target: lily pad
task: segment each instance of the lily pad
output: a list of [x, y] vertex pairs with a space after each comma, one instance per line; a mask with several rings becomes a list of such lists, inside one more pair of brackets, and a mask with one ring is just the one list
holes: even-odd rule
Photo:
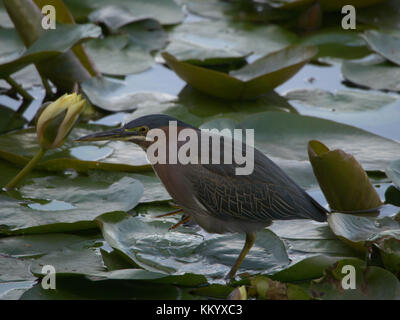
[[242, 52], [229, 49], [221, 48], [216, 48], [209, 44], [198, 44], [185, 40], [177, 39], [169, 43], [169, 45], [164, 49], [178, 60], [182, 62], [185, 62], [197, 65], [204, 65], [211, 66], [231, 63], [239, 61], [243, 61], [247, 54]]
[[123, 26], [125, 27], [120, 28], [120, 31], [128, 35], [133, 42], [149, 52], [162, 49], [167, 45], [168, 39], [167, 35], [158, 21], [153, 19], [145, 19]]
[[331, 213], [328, 218], [328, 223], [332, 231], [341, 239], [356, 249], [364, 251], [366, 250], [368, 245], [373, 242], [385, 237], [392, 237], [400, 239], [400, 224], [390, 217], [384, 217], [379, 219], [339, 213]]
[[332, 210], [343, 212], [365, 212], [378, 209], [383, 203], [364, 170], [354, 157], [346, 153], [342, 149], [331, 150], [321, 142], [315, 140], [311, 140], [308, 145], [308, 152], [315, 176], [317, 177], [319, 184]]
[[[26, 263], [26, 272], [37, 275], [42, 275], [44, 265], [50, 265], [54, 267], [58, 276], [75, 275], [90, 273], [102, 272], [105, 270], [101, 258], [97, 253], [95, 248], [101, 238], [97, 235], [89, 236], [82, 236], [59, 233], [61, 234], [31, 235], [1, 238], [0, 243], [0, 252], [10, 257]], [[10, 268], [12, 273], [16, 271]], [[17, 279], [20, 281], [25, 279]]]
[[[400, 284], [397, 278], [390, 272], [382, 268], [371, 266], [367, 268], [361, 260], [351, 259], [345, 259], [338, 262], [334, 265], [326, 270], [324, 277], [318, 280], [314, 280], [311, 284], [309, 290], [313, 298], [328, 300], [385, 300], [387, 299], [396, 300], [400, 298]], [[345, 290], [342, 285], [344, 278], [348, 273], [342, 271], [345, 266], [353, 266], [356, 279], [354, 289], [349, 289]]]
[[166, 45], [167, 39], [166, 35], [160, 23], [156, 19], [138, 17], [129, 11], [129, 9], [123, 6], [110, 5], [94, 11], [89, 15], [89, 20], [96, 23], [101, 23], [105, 25], [111, 33], [117, 34], [124, 33], [128, 34], [132, 41], [136, 44], [149, 51], [160, 49]]
[[368, 30], [364, 33], [363, 37], [368, 44], [371, 48], [371, 49], [395, 64], [400, 65], [400, 33], [392, 33], [384, 32], [373, 30]]
[[342, 73], [345, 79], [357, 85], [368, 88], [379, 90], [400, 91], [400, 67], [387, 62], [379, 57], [367, 61], [355, 62], [346, 61], [342, 65]]
[[[328, 257], [351, 257], [358, 254], [350, 247], [339, 240], [326, 223], [319, 223], [314, 221], [302, 220], [294, 220], [289, 222], [285, 221], [276, 221], [268, 228], [279, 236], [285, 243], [292, 261], [291, 267], [294, 267], [294, 264], [297, 263], [305, 258], [317, 256]], [[321, 261], [328, 261], [324, 257]]]
[[[293, 46], [271, 53], [238, 70], [234, 70], [227, 74], [187, 63], [178, 61], [175, 57], [165, 51], [162, 55], [168, 64], [179, 76], [193, 87], [201, 91], [214, 96], [227, 99], [254, 98], [273, 89], [287, 80], [300, 70], [316, 53], [316, 47]], [[212, 86], [208, 85], [211, 81], [214, 85]]]
[[124, 35], [117, 35], [115, 36], [109, 36], [103, 39], [95, 39], [91, 40], [86, 43], [86, 48], [89, 54], [92, 58], [96, 66], [102, 73], [110, 75], [126, 75], [134, 73], [139, 73], [148, 69], [154, 64], [154, 60], [151, 55], [140, 46], [132, 43], [128, 36]]
[[289, 100], [293, 100], [307, 106], [328, 109], [332, 111], [345, 112], [351, 112], [375, 110], [392, 103], [397, 100], [394, 96], [389, 95], [372, 93], [353, 90], [340, 90], [334, 93], [320, 89], [296, 89], [286, 93], [284, 97]]
[[[149, 214], [132, 217], [122, 213], [113, 213], [99, 217], [104, 237], [113, 248], [120, 251], [128, 258], [147, 270], [171, 274], [193, 273], [205, 275], [208, 279], [221, 279], [233, 264], [243, 245], [243, 237], [239, 235], [203, 235], [192, 229], [182, 228], [169, 232], [168, 228], [172, 226], [172, 222], [162, 220], [149, 216]], [[255, 245], [247, 256], [241, 267], [240, 271], [253, 272], [266, 272], [285, 265], [289, 262], [283, 243], [269, 230], [259, 232]]]
[[18, 199], [0, 193], [0, 233], [5, 234], [59, 232], [92, 228], [96, 226], [94, 219], [100, 214], [116, 210], [130, 210], [138, 203], [143, 191], [143, 185], [138, 181], [128, 177], [120, 179], [113, 179], [111, 175], [105, 178], [103, 174], [99, 176], [94, 173], [89, 173], [88, 177], [82, 176], [49, 176], [25, 179], [24, 184], [19, 190]]
[[218, 21], [204, 21], [185, 23], [175, 27], [169, 35], [171, 41], [179, 40], [184, 41], [203, 47], [209, 47], [218, 50], [223, 50], [245, 54], [253, 53], [257, 56], [263, 56], [267, 54], [284, 48], [295, 43], [297, 39], [296, 35], [276, 25], [261, 25], [237, 22], [229, 22], [220, 20]]
[[400, 188], [400, 160], [396, 160], [391, 163], [390, 164], [386, 169], [386, 173], [387, 175], [392, 181], [396, 186], [399, 190]]
[[77, 25], [59, 25], [55, 30], [51, 30], [45, 33], [27, 49], [25, 50], [21, 40], [19, 40], [17, 32], [13, 29], [4, 29], [0, 28], [0, 38], [8, 44], [2, 51], [2, 57], [0, 61], [0, 75], [6, 76], [17, 71], [22, 68], [31, 63], [37, 63], [43, 61], [67, 51], [73, 46], [83, 40], [89, 38], [95, 38], [101, 35], [101, 29], [93, 24]]
[[[113, 112], [126, 111], [132, 111], [139, 107], [143, 107], [153, 103], [163, 103], [171, 101], [175, 99], [175, 96], [170, 94], [158, 92], [157, 91], [139, 90], [137, 92], [133, 92], [124, 82], [106, 77], [100, 78], [95, 78], [93, 77], [82, 83], [82, 89], [89, 99], [91, 103], [104, 110]], [[147, 78], [143, 77], [143, 74], [139, 74], [138, 81], [142, 80], [146, 82]]]
[[361, 37], [359, 32], [334, 28], [325, 28], [301, 39], [300, 43], [304, 45], [313, 45], [318, 47], [318, 53], [315, 59], [325, 58], [323, 61], [326, 61], [326, 57], [330, 58], [349, 59], [361, 59], [372, 52], [367, 47], [364, 40]]

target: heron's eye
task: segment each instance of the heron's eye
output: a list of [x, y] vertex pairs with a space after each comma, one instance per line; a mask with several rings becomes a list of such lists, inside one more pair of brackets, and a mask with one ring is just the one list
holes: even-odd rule
[[143, 127], [138, 128], [138, 130], [139, 132], [144, 133], [148, 131], [148, 128], [143, 126]]

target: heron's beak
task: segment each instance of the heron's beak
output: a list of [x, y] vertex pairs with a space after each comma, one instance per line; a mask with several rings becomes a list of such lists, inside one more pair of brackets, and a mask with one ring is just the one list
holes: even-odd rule
[[113, 140], [132, 140], [138, 137], [137, 133], [133, 132], [129, 132], [125, 131], [122, 127], [117, 129], [110, 130], [108, 131], [100, 132], [81, 137], [75, 140], [76, 141], [94, 141]]

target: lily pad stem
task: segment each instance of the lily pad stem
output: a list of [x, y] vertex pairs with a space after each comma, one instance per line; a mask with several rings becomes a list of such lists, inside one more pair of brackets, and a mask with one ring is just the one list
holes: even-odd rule
[[23, 87], [19, 85], [16, 81], [9, 76], [4, 79], [20, 94], [25, 100], [29, 100], [30, 101], [34, 99], [27, 91], [23, 89]]
[[47, 151], [43, 148], [41, 148], [38, 152], [28, 163], [6, 186], [6, 189], [9, 190], [14, 188], [35, 166], [45, 153]]

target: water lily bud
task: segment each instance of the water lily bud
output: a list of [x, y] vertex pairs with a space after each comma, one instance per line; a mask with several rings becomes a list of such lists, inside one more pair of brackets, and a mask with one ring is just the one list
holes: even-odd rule
[[55, 101], [45, 107], [38, 119], [36, 128], [39, 143], [43, 149], [53, 149], [62, 145], [72, 129], [79, 116], [83, 110], [87, 101], [80, 96], [74, 93], [72, 94], [65, 94]]

